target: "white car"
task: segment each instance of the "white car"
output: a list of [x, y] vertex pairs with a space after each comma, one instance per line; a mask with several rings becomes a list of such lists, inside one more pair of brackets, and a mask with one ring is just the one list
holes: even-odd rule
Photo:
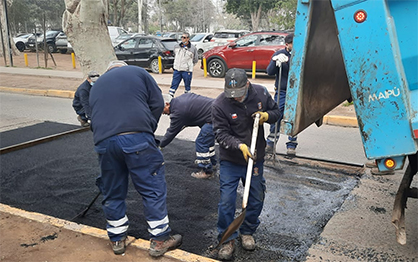
[[112, 26], [108, 26], [108, 30], [112, 44], [114, 40], [114, 39], [119, 36], [123, 34], [128, 34], [128, 32], [122, 28], [120, 27]]
[[210, 41], [214, 43], [214, 47], [218, 46], [222, 46], [234, 41], [235, 40], [238, 38], [247, 34], [251, 32], [247, 30], [230, 30], [224, 29], [226, 30], [222, 30], [215, 32], [213, 37]]
[[13, 40], [17, 49], [21, 52], [23, 52], [25, 49], [26, 44], [29, 38], [29, 37], [33, 35], [34, 34], [30, 33], [28, 34], [24, 34], [13, 38]]
[[197, 34], [193, 34], [191, 39], [190, 40], [191, 43], [195, 45], [198, 52], [199, 59], [201, 59], [203, 53], [211, 49], [214, 45], [214, 44], [211, 40], [213, 36], [213, 33], [195, 33]]

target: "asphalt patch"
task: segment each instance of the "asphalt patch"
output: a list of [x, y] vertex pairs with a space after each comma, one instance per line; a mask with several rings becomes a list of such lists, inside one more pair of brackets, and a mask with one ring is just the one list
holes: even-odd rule
[[63, 132], [77, 129], [79, 126], [48, 121], [47, 121], [33, 125], [2, 132], [0, 134], [1, 139], [0, 140], [0, 148], [6, 147], [41, 138]]
[[[332, 216], [341, 206], [346, 197], [358, 181], [357, 177], [342, 174], [338, 171], [282, 164], [280, 168], [265, 168], [267, 190], [264, 208], [260, 218], [261, 224], [254, 236], [258, 246], [254, 252], [243, 251], [238, 240], [234, 261], [303, 261], [306, 257], [308, 249], [318, 238], [324, 227]], [[95, 180], [100, 171], [98, 165], [96, 154], [93, 149], [92, 132], [84, 132], [68, 135], [58, 139], [32, 147], [8, 153], [2, 155], [1, 182], [0, 198], [2, 203], [29, 211], [37, 212], [63, 219], [71, 220], [91, 203], [98, 191], [95, 185]], [[184, 238], [182, 249], [200, 255], [212, 257], [211, 246], [217, 245], [217, 207], [219, 199], [219, 184], [218, 173], [214, 178], [201, 180], [193, 178], [189, 175], [199, 169], [194, 165], [195, 153], [195, 146], [193, 142], [176, 139], [163, 150], [165, 161], [168, 192], [167, 201], [170, 223], [173, 232], [182, 234]], [[148, 239], [147, 227], [143, 213], [142, 200], [131, 183], [127, 199], [127, 215], [130, 221], [129, 234], [137, 238]], [[105, 221], [101, 206], [101, 195], [84, 217], [76, 218], [76, 222], [99, 228], [105, 229]], [[237, 199], [237, 216], [241, 211], [241, 199]], [[243, 188], [239, 186], [239, 191], [242, 196]]]

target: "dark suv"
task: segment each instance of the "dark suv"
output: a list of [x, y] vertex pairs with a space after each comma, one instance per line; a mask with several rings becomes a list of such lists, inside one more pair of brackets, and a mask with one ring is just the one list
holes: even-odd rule
[[136, 36], [122, 42], [114, 47], [115, 53], [118, 59], [122, 60], [131, 65], [136, 65], [150, 70], [154, 73], [159, 73], [158, 58], [161, 55], [162, 66], [162, 70], [172, 68], [174, 61], [174, 46], [178, 43], [176, 39], [170, 38], [163, 38], [152, 36]]
[[[46, 35], [46, 42], [48, 50], [48, 51], [52, 53], [57, 51], [56, 44], [55, 46], [55, 42], [57, 35], [63, 31], [50, 30], [52, 31], [47, 31], [46, 34], [43, 34], [41, 36], [37, 37], [37, 41], [38, 49], [43, 49], [44, 43], [44, 36]], [[27, 49], [32, 51], [36, 50], [35, 41], [35, 36], [31, 36], [28, 40], [26, 44]]]
[[[284, 38], [288, 33], [274, 31], [270, 32], [260, 32], [250, 33], [243, 36], [226, 45], [213, 48], [204, 53], [202, 57], [206, 59], [208, 73], [213, 77], [223, 77], [229, 68], [240, 68], [250, 72], [252, 71], [253, 61], [256, 61], [256, 72], [266, 72], [267, 67], [274, 52], [285, 47], [284, 42]], [[203, 69], [203, 58], [201, 68]]]

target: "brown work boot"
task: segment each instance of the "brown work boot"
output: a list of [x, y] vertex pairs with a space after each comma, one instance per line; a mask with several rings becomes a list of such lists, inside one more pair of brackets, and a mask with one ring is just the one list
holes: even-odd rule
[[126, 247], [126, 237], [118, 241], [110, 241], [112, 242], [112, 246], [114, 254], [119, 255], [125, 253]]
[[370, 170], [371, 174], [376, 175], [393, 175], [396, 173], [392, 170], [380, 171], [379, 170], [376, 166], [376, 168], [373, 168]]
[[178, 234], [172, 236], [170, 235], [168, 239], [162, 241], [158, 241], [153, 239], [151, 239], [149, 252], [150, 256], [154, 257], [158, 257], [164, 255], [165, 252], [178, 248], [182, 243], [182, 236]]
[[80, 123], [82, 127], [89, 127], [90, 125], [87, 121], [83, 120], [79, 114], [77, 118], [77, 119]]
[[235, 240], [231, 240], [223, 244], [222, 245], [218, 253], [218, 259], [223, 260], [230, 260], [232, 257], [234, 252], [235, 246]]
[[242, 246], [245, 250], [249, 251], [253, 251], [255, 248], [255, 241], [252, 235], [241, 235], [241, 238]]
[[193, 177], [199, 179], [208, 179], [212, 177], [213, 175], [213, 173], [207, 173], [203, 170], [202, 170], [198, 172], [194, 172], [190, 175]]
[[286, 151], [287, 156], [291, 156], [292, 157], [296, 156], [296, 149], [294, 148], [287, 148], [287, 153]]

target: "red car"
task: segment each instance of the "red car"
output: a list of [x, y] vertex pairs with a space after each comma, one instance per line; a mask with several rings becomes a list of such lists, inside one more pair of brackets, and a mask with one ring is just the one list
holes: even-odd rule
[[[273, 32], [260, 32], [250, 33], [245, 35], [226, 45], [213, 48], [204, 53], [202, 57], [206, 59], [207, 69], [211, 76], [220, 78], [225, 76], [226, 71], [230, 68], [240, 68], [250, 72], [252, 71], [253, 61], [256, 61], [256, 72], [266, 72], [266, 69], [274, 52], [284, 48], [284, 38], [288, 33], [272, 31]], [[203, 58], [202, 60], [201, 68], [203, 69]]]

